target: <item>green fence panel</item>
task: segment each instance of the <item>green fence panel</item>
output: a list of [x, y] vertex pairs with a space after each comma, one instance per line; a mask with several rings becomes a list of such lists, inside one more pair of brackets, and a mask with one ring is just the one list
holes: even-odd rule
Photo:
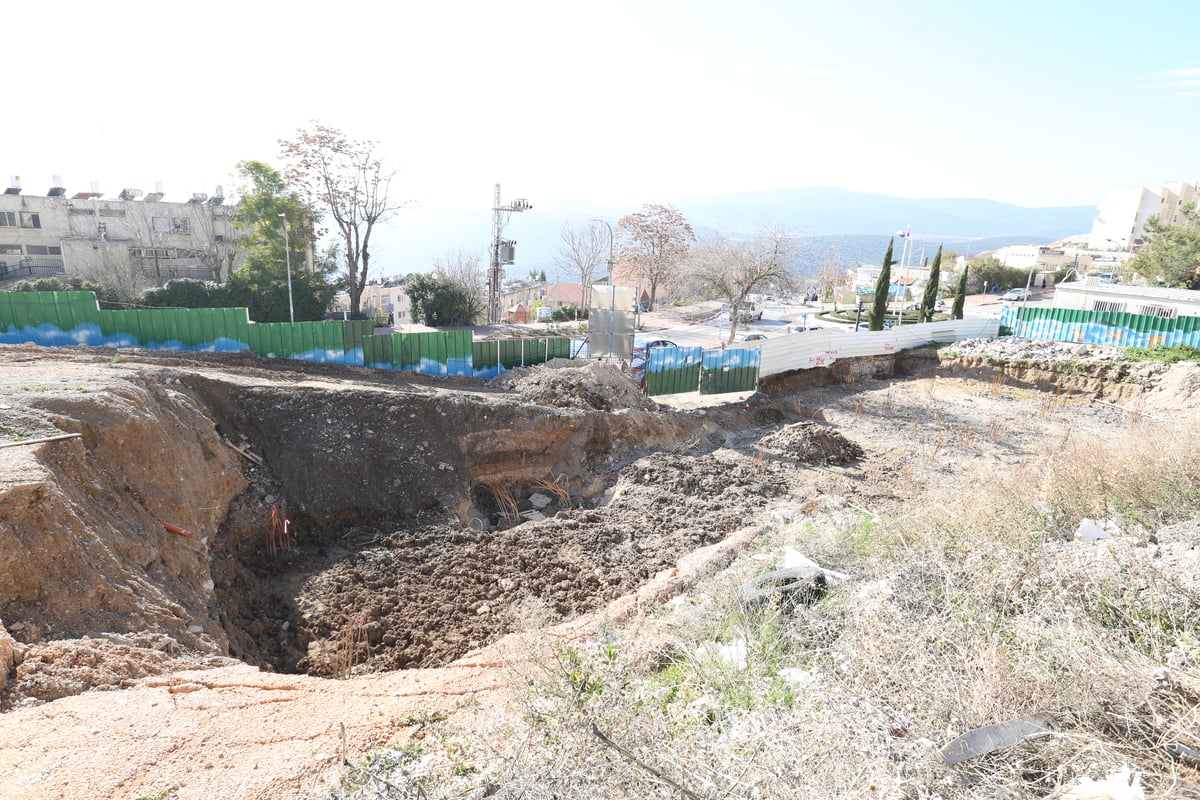
[[1015, 333], [1021, 337], [1115, 346], [1142, 346], [1146, 347], [1169, 346], [1184, 344], [1200, 347], [1200, 319], [1193, 317], [1171, 318], [1122, 312], [1097, 312], [1078, 309], [1025, 308], [1015, 315]]
[[650, 348], [644, 376], [647, 395], [654, 396], [693, 392], [698, 391], [704, 348], [696, 347], [679, 347], [677, 348]]
[[700, 394], [707, 394], [752, 391], [757, 387], [758, 374], [761, 357], [761, 351], [756, 348], [752, 349], [734, 348], [730, 349], [705, 351], [700, 376]]
[[473, 343], [472, 350], [472, 362], [475, 369], [480, 370], [494, 367], [498, 364], [497, 357], [497, 340], [481, 340]]

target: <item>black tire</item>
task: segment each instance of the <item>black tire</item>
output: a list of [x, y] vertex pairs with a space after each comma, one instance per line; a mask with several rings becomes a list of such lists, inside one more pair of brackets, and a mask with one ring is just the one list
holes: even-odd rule
[[811, 604], [823, 595], [827, 585], [824, 572], [817, 567], [795, 567], [773, 571], [756, 577], [744, 583], [741, 589], [741, 600], [745, 608], [759, 608], [777, 598], [781, 609], [790, 610], [801, 604]]

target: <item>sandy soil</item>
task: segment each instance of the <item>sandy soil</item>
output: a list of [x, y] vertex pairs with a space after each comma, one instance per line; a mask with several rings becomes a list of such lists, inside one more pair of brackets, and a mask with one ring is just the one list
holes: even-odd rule
[[[910, 363], [919, 378], [847, 373], [821, 381], [808, 374], [775, 380], [765, 392], [725, 405], [665, 411], [613, 389], [597, 406], [594, 375], [523, 378], [500, 384], [430, 379], [337, 367], [305, 367], [242, 356], [199, 356], [0, 347], [0, 445], [0, 483], [0, 640], [0, 662], [9, 659], [0, 718], [0, 798], [140, 797], [173, 790], [179, 798], [300, 797], [337, 779], [341, 762], [412, 734], [427, 714], [453, 714], [461, 725], [502, 713], [514, 662], [534, 658], [549, 641], [587, 636], [637, 615], [642, 603], [661, 601], [753, 547], [778, 504], [800, 505], [832, 494], [879, 514], [903, 511], [915, 481], [939, 480], [949, 492], [969, 470], [1014, 468], [1040, 443], [1075, 431], [1117, 436], [1128, 427], [1128, 412], [1083, 392], [1056, 394], [1010, 379], [981, 381], [976, 361]], [[279, 551], [268, 542], [272, 510], [295, 524]], [[24, 440], [75, 432], [78, 438], [29, 445]]]

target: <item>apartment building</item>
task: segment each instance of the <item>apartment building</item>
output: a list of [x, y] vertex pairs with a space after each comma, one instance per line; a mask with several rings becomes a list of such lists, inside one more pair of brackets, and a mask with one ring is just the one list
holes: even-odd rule
[[106, 198], [94, 185], [90, 191], [69, 192], [56, 175], [44, 194], [27, 192], [16, 177], [0, 197], [0, 289], [10, 288], [19, 280], [51, 276], [64, 277], [76, 276], [94, 281], [119, 279], [123, 284], [132, 280], [147, 285], [160, 285], [172, 278], [182, 277], [222, 281], [239, 265], [241, 260], [232, 218], [236, 206], [226, 205], [221, 186], [212, 197], [198, 192], [183, 202], [165, 201], [162, 190], [146, 194], [134, 188], [122, 189], [116, 198]]
[[1099, 205], [1098, 212], [1088, 239], [1088, 249], [1099, 251], [1103, 250], [1133, 252], [1143, 241], [1146, 221], [1153, 217], [1170, 224], [1176, 224], [1181, 221], [1180, 212], [1185, 205], [1197, 203], [1197, 187], [1194, 183], [1171, 182], [1155, 189], [1144, 187], [1128, 187], [1111, 190], [1107, 201]]

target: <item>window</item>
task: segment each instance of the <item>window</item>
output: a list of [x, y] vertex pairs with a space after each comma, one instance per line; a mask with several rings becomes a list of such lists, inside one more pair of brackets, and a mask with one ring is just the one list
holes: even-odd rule
[[35, 256], [62, 255], [61, 247], [57, 246], [27, 245], [26, 250], [27, 255]]
[[186, 218], [175, 218], [172, 220], [174, 233], [185, 235], [190, 235], [191, 233], [190, 219]]
[[125, 217], [127, 212], [123, 209], [105, 207], [99, 210], [99, 215], [107, 217]]
[[16, 244], [0, 244], [0, 255], [22, 255], [22, 249], [20, 245]]
[[30, 212], [20, 212], [20, 226], [24, 228], [29, 228], [40, 229], [40, 216], [38, 213]]
[[1171, 307], [1152, 305], [1143, 305], [1138, 309], [1137, 313], [1143, 315], [1151, 316], [1166, 319], [1173, 319], [1177, 317], [1177, 310]]
[[17, 217], [15, 212], [0, 212], [0, 226], [13, 227], [17, 227]]
[[156, 233], [166, 233], [170, 232], [170, 228], [169, 219], [165, 217], [153, 217], [151, 221], [151, 230]]
[[1119, 301], [1112, 301], [1094, 300], [1092, 310], [1100, 312], [1123, 313], [1126, 309], [1126, 303]]
[[99, 222], [97, 226], [97, 232], [99, 237], [103, 239], [106, 235], [107, 229], [107, 224], [104, 222]]
[[172, 249], [167, 248], [130, 248], [130, 257], [150, 259], [168, 259], [173, 257]]

